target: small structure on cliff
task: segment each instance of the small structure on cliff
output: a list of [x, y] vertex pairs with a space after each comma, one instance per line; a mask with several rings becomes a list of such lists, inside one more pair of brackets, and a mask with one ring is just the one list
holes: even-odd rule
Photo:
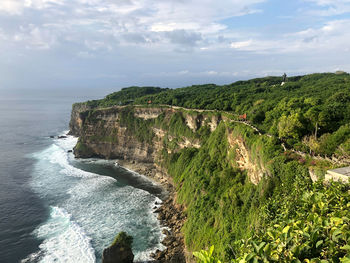
[[247, 119], [247, 115], [245, 112], [243, 115], [239, 115], [239, 120], [242, 121], [246, 121]]
[[282, 77], [282, 82], [287, 82], [287, 75], [285, 72]]
[[339, 168], [331, 170], [328, 170], [325, 176], [325, 180], [328, 181], [332, 181], [330, 180], [337, 181], [346, 183], [350, 182], [349, 177], [350, 179], [350, 167], [342, 167], [344, 168]]
[[285, 72], [282, 76], [282, 80], [281, 85], [282, 86], [286, 83], [288, 79], [287, 80], [287, 75]]
[[104, 249], [102, 259], [102, 263], [133, 263], [134, 257], [132, 250], [131, 246], [132, 248], [133, 237], [132, 237], [128, 235], [124, 232], [120, 232], [115, 239], [110, 247]]

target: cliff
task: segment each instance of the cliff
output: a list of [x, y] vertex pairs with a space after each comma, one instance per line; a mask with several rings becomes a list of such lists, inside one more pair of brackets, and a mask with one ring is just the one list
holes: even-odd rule
[[[72, 112], [70, 126], [71, 134], [79, 136], [79, 140], [74, 150], [75, 156], [79, 158], [96, 157], [110, 159], [118, 159], [122, 164], [129, 165], [135, 162], [148, 168], [140, 171], [163, 183], [171, 193], [176, 188], [178, 192], [166, 202], [166, 206], [159, 210], [159, 219], [171, 229], [164, 243], [168, 248], [165, 252], [154, 254], [156, 258], [170, 262], [172, 258], [181, 258], [179, 254], [184, 241], [183, 225], [188, 214], [187, 206], [191, 206], [191, 200], [184, 196], [185, 192], [196, 191], [202, 183], [196, 186], [186, 186], [193, 180], [189, 178], [187, 182], [181, 174], [191, 166], [200, 172], [201, 168], [195, 168], [189, 163], [181, 164], [181, 155], [185, 156], [189, 151], [199, 156], [201, 151], [206, 152], [204, 158], [212, 154], [206, 151], [217, 151], [221, 142], [225, 144], [223, 160], [217, 160], [217, 156], [212, 157], [216, 160], [208, 161], [208, 165], [216, 166], [222, 161], [222, 166], [247, 175], [251, 182], [257, 184], [266, 172], [259, 157], [251, 155], [251, 148], [235, 128], [245, 125], [234, 123], [227, 114], [213, 111], [202, 111], [190, 110], [178, 107], [161, 106], [157, 107], [145, 106], [116, 106], [105, 108], [90, 108], [83, 104], [74, 104]], [[190, 240], [187, 244], [189, 250], [196, 248]], [[246, 127], [254, 136], [258, 136], [256, 132], [248, 127]], [[187, 253], [187, 261], [191, 261], [191, 253]], [[203, 173], [210, 173], [206, 169]], [[195, 158], [191, 157], [187, 162]], [[181, 165], [179, 169], [175, 166]]]
[[[106, 108], [91, 108], [82, 103], [73, 105], [70, 124], [70, 134], [78, 136], [79, 140], [74, 150], [76, 158], [85, 158], [96, 157], [110, 159], [118, 159], [154, 165], [162, 174], [166, 170], [163, 164], [162, 152], [166, 151], [169, 155], [175, 153], [185, 148], [194, 148], [199, 149], [208, 134], [214, 132], [220, 123], [230, 123], [230, 119], [218, 112], [189, 110], [178, 107], [162, 106], [158, 107], [136, 106], [117, 106]], [[243, 138], [237, 134], [233, 134], [231, 129], [224, 139], [228, 141], [231, 149], [235, 148], [236, 156], [230, 161], [231, 165], [247, 171], [249, 177], [256, 185], [267, 171], [262, 165], [257, 165], [251, 156]]]
[[[305, 212], [314, 211], [314, 199], [307, 200], [305, 194], [314, 191], [328, 197], [329, 191], [321, 184], [313, 184], [309, 176], [319, 179], [319, 172], [337, 167], [350, 152], [350, 115], [349, 76], [328, 73], [291, 77], [282, 88], [280, 77], [267, 77], [218, 86], [213, 84], [192, 86], [178, 89], [141, 88], [137, 87], [125, 88], [102, 99], [73, 105], [70, 133], [80, 137], [74, 151], [77, 157], [98, 157], [118, 160], [122, 165], [126, 165], [161, 182], [170, 191], [170, 197], [157, 212], [162, 223], [168, 226], [170, 230], [163, 242], [168, 248], [165, 252], [157, 251], [154, 256], [162, 262], [181, 262], [183, 244], [186, 244], [187, 260], [191, 260], [191, 252], [215, 246], [214, 256], [225, 263], [248, 257], [252, 260], [259, 260], [264, 257], [255, 254], [258, 245], [260, 253], [272, 253], [273, 260], [281, 261], [288, 254], [301, 261], [311, 256], [320, 259], [325, 259], [323, 251], [333, 255], [327, 240], [322, 241], [305, 239], [298, 242], [296, 251], [284, 251], [295, 246], [278, 247], [281, 239], [272, 240], [263, 234], [279, 231], [284, 235], [290, 221], [300, 215], [303, 219]], [[346, 186], [329, 187], [334, 194], [340, 189], [343, 195], [348, 192]], [[346, 255], [340, 250], [344, 243], [340, 243], [338, 250], [340, 256]], [[329, 232], [326, 228], [324, 232], [324, 237], [329, 236]], [[310, 224], [314, 226], [314, 219], [308, 218]], [[306, 251], [304, 244], [311, 242]], [[280, 224], [281, 230], [274, 229]], [[297, 254], [303, 250], [306, 254]], [[271, 250], [271, 243], [276, 247]]]

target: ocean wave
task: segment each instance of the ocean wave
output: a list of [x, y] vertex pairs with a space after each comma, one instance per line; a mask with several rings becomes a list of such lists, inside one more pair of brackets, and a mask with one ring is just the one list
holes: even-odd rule
[[25, 263], [34, 262], [47, 263], [57, 262], [74, 263], [92, 263], [96, 261], [94, 250], [91, 245], [91, 239], [79, 225], [71, 219], [71, 215], [62, 208], [52, 206], [49, 220], [36, 229], [33, 234], [39, 239], [45, 240], [39, 246], [40, 251], [30, 255], [25, 259], [20, 262]]
[[[160, 199], [146, 191], [118, 183], [116, 179], [81, 170], [71, 165], [75, 155], [67, 151], [72, 149], [77, 142], [77, 138], [70, 136], [63, 139], [55, 139], [53, 144], [45, 150], [34, 155], [37, 160], [31, 184], [36, 193], [50, 204], [52, 209], [49, 220], [32, 233], [39, 239], [43, 239], [39, 252], [31, 255], [24, 262], [54, 262], [54, 255], [65, 259], [64, 254], [70, 255], [74, 260], [71, 262], [93, 262], [101, 260], [103, 249], [111, 243], [118, 232], [125, 231], [134, 236], [133, 248], [135, 255], [135, 260], [142, 261], [150, 260], [149, 254], [159, 249], [161, 250], [165, 248], [161, 243], [164, 237], [162, 229], [156, 216], [153, 212], [154, 206], [158, 207], [162, 203]], [[64, 241], [72, 235], [74, 242]], [[84, 252], [88, 257], [80, 261]], [[105, 161], [97, 161], [97, 165]], [[70, 262], [66, 260], [56, 262]]]

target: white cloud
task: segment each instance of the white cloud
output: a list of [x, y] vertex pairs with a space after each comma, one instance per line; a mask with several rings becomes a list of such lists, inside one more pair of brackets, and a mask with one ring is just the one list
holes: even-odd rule
[[[343, 52], [349, 54], [350, 32], [350, 19], [337, 20], [329, 17], [319, 17], [320, 14], [342, 13], [349, 9], [350, 1], [308, 0], [309, 4], [302, 7], [283, 20], [277, 17], [289, 12], [275, 14], [271, 21], [280, 21], [282, 25], [272, 24], [270, 20], [266, 23], [254, 15], [267, 5], [256, 5], [268, 0], [223, 0], [219, 1], [207, 0], [164, 0], [160, 1], [148, 0], [0, 0], [0, 19], [1, 23], [0, 38], [1, 49], [9, 51], [7, 58], [19, 51], [29, 57], [33, 54], [39, 54], [43, 61], [54, 58], [62, 62], [57, 64], [67, 66], [66, 58], [72, 57], [76, 63], [83, 61], [81, 65], [74, 68], [95, 67], [91, 72], [109, 69], [112, 76], [116, 68], [128, 77], [133, 74], [154, 73], [154, 79], [159, 80], [158, 73], [162, 71], [169, 72], [159, 75], [165, 77], [211, 80], [223, 78], [230, 79], [239, 76], [249, 75], [252, 69], [260, 67], [260, 72], [277, 72], [275, 64], [291, 65], [280, 61], [286, 57], [295, 64], [300, 63], [306, 57], [311, 57], [316, 60], [322, 57], [328, 57], [331, 53], [344, 60]], [[331, 69], [341, 67], [344, 63], [335, 59]], [[274, 56], [281, 58], [270, 62], [269, 68], [264, 62]], [[252, 14], [248, 23], [238, 16]], [[314, 14], [309, 12], [310, 16], [305, 16], [305, 8], [312, 7]]]
[[8, 13], [12, 15], [16, 15], [21, 13], [24, 7], [24, 4], [20, 1], [6, 0], [2, 0], [0, 3], [0, 11]]
[[319, 9], [315, 9], [308, 12], [308, 13], [312, 15], [327, 16], [331, 16], [348, 13], [350, 12], [350, 0], [303, 0], [307, 2], [311, 2], [319, 6]]
[[[257, 12], [255, 5], [266, 0], [250, 0], [246, 1], [234, 0], [224, 0], [219, 3], [209, 0], [190, 0], [186, 1], [172, 0], [155, 1], [151, 0], [27, 0], [2, 0], [0, 4], [0, 12], [5, 10], [9, 14], [25, 14], [27, 9], [35, 10], [37, 16], [31, 26], [25, 25], [19, 20], [17, 28], [12, 26], [9, 30], [4, 30], [2, 34], [7, 39], [31, 48], [48, 49], [58, 44], [80, 46], [82, 52], [94, 53], [104, 51], [110, 52], [120, 46], [142, 46], [159, 50], [185, 52], [196, 50], [203, 52], [210, 52], [214, 50], [225, 50], [244, 51], [260, 53], [279, 53], [296, 52], [308, 49], [331, 49], [335, 47], [343, 50], [345, 44], [349, 39], [348, 29], [350, 25], [349, 20], [337, 20], [328, 22], [319, 28], [313, 27], [293, 33], [267, 38], [262, 33], [251, 31], [239, 31], [233, 27], [229, 27], [220, 21], [225, 18]], [[350, 6], [350, 0], [303, 0], [313, 2], [321, 7], [340, 7], [345, 5]]]
[[230, 46], [232, 47], [230, 48], [239, 49], [245, 48], [251, 46], [252, 42], [252, 40], [246, 40], [248, 41], [244, 41], [232, 42]]
[[53, 5], [62, 5], [64, 2], [64, 0], [1, 0], [0, 5], [0, 11], [7, 13], [11, 15], [18, 15], [22, 14], [23, 10], [28, 8], [39, 9], [44, 9], [52, 6]]
[[[298, 53], [311, 52], [327, 52], [331, 51], [348, 52], [349, 48], [348, 48], [350, 40], [350, 31], [347, 29], [350, 28], [350, 19], [346, 19], [344, 20], [337, 20], [329, 21], [323, 25], [317, 28], [310, 28], [297, 32], [281, 35], [277, 38], [270, 39], [266, 39], [262, 36], [257, 36], [252, 39], [243, 39], [239, 41], [234, 41], [229, 43], [229, 47], [235, 50], [253, 52], [263, 54], [272, 54], [293, 53], [300, 52]], [[225, 42], [219, 46], [223, 48]]]
[[[49, 48], [58, 42], [69, 42], [80, 45], [91, 51], [96, 51], [104, 49], [111, 50], [116, 45], [141, 45], [154, 46], [163, 45], [166, 49], [179, 50], [188, 50], [189, 46], [197, 45], [201, 42], [205, 43], [214, 42], [218, 33], [227, 31], [227, 26], [221, 23], [220, 20], [234, 16], [239, 16], [256, 12], [255, 5], [267, 0], [249, 0], [245, 1], [235, 0], [224, 0], [219, 3], [211, 0], [190, 0], [186, 1], [168, 0], [158, 1], [146, 0], [23, 0], [0, 0], [0, 13], [5, 12], [10, 15], [32, 16], [36, 29], [31, 31], [13, 31], [13, 25], [7, 35], [17, 36], [13, 38], [16, 42], [27, 41], [26, 45], [36, 48]], [[18, 28], [25, 26], [18, 18]]]
[[88, 49], [92, 51], [103, 50], [108, 50], [108, 51], [112, 50], [111, 44], [100, 41], [94, 40], [85, 40], [85, 45]]
[[48, 30], [44, 28], [40, 28], [32, 24], [30, 24], [26, 26], [20, 26], [20, 31], [15, 34], [11, 37], [14, 42], [20, 44], [23, 48], [23, 44], [26, 48], [31, 49], [50, 49], [57, 41], [56, 36], [51, 32]]

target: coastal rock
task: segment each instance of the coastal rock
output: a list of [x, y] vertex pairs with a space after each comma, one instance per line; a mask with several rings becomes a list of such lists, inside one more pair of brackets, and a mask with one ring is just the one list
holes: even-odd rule
[[175, 201], [175, 199], [172, 194], [162, 205], [162, 206], [155, 211], [158, 215], [159, 220], [161, 221], [162, 225], [167, 227], [169, 229], [165, 229], [161, 232], [166, 236], [162, 243], [168, 248], [163, 251], [158, 251], [153, 255], [152, 255], [156, 262], [164, 263], [169, 262], [178, 263], [182, 263], [186, 262], [184, 254], [184, 239], [181, 230], [186, 219], [183, 212], [183, 207], [179, 206]]
[[134, 256], [131, 247], [133, 240], [132, 236], [128, 236], [125, 232], [120, 232], [110, 247], [106, 248], [103, 252], [102, 263], [132, 263], [134, 259]]

